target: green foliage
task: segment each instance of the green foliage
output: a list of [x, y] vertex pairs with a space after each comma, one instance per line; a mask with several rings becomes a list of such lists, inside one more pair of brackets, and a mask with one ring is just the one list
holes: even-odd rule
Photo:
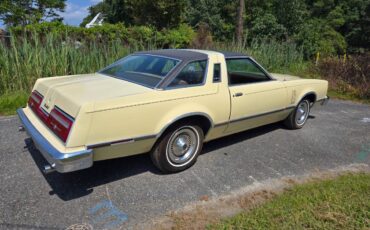
[[290, 36], [299, 32], [302, 26], [308, 18], [309, 12], [305, 3], [303, 0], [293, 0], [277, 1], [277, 0], [273, 2], [273, 10], [272, 8], [273, 13], [277, 19], [278, 23], [285, 27], [289, 36]]
[[[143, 26], [131, 27], [126, 27], [121, 24], [110, 25], [88, 29], [65, 26], [54, 22], [55, 23], [44, 23], [22, 28], [14, 28], [10, 44], [0, 43], [0, 94], [15, 91], [29, 91], [37, 78], [93, 72], [136, 50], [164, 48], [187, 48], [196, 34], [191, 27], [183, 23], [176, 29], [158, 31], [153, 28]], [[303, 53], [292, 43], [285, 43], [260, 41], [262, 42], [253, 42], [251, 47], [245, 49], [232, 44], [226, 45], [219, 44], [208, 48], [240, 51], [252, 55], [268, 69], [274, 71], [287, 72], [299, 66], [304, 66]]]
[[251, 45], [246, 48], [241, 47], [236, 44], [232, 43], [217, 43], [210, 47], [210, 49], [215, 50], [231, 51], [244, 53], [251, 56], [255, 59], [265, 68], [270, 72], [283, 73], [288, 73], [300, 76], [303, 72], [307, 71], [308, 67], [308, 63], [304, 59], [303, 50], [291, 42], [280, 42], [273, 40], [253, 40]]
[[123, 46], [119, 40], [102, 43], [92, 41], [83, 43], [71, 41], [63, 37], [52, 34], [48, 34], [41, 38], [35, 34], [27, 39], [17, 39], [13, 36], [8, 46], [0, 42], [0, 74], [1, 78], [0, 85], [0, 95], [10, 93], [15, 91], [30, 92], [36, 79], [43, 77], [68, 75], [94, 72], [101, 68], [126, 55], [132, 51], [130, 47]]
[[43, 77], [67, 75], [94, 72], [122, 57], [136, 50], [150, 49], [154, 49], [166, 47], [171, 48], [184, 48], [189, 46], [196, 34], [190, 26], [182, 24], [177, 28], [162, 31], [158, 31], [151, 27], [143, 26], [126, 27], [122, 24], [107, 24], [101, 27], [94, 27], [89, 29], [67, 26], [57, 22], [45, 23], [30, 25], [23, 27], [16, 27], [12, 28], [10, 44], [0, 42], [0, 95], [15, 91], [27, 92], [31, 89], [36, 79]]
[[95, 5], [89, 8], [89, 14], [83, 21], [82, 26], [86, 25], [98, 13], [103, 13], [105, 16], [105, 22], [110, 23], [123, 23], [127, 26], [139, 25], [152, 26], [158, 29], [178, 27], [183, 20], [183, 15], [185, 11], [186, 0], [169, 1], [165, 0], [138, 0], [134, 1], [126, 0], [106, 0]]
[[189, 45], [189, 41], [193, 40], [195, 36], [195, 33], [193, 29], [189, 26], [185, 24], [181, 24], [177, 29], [172, 29], [165, 31], [162, 33], [166, 35], [164, 36], [162, 35], [159, 39], [160, 43], [165, 44], [166, 44], [170, 47], [177, 48], [187, 47]]
[[364, 100], [370, 101], [370, 64], [370, 54], [365, 55], [351, 56], [346, 57], [346, 55], [340, 58], [336, 57], [331, 57], [325, 58], [319, 61], [315, 68], [319, 75], [320, 75], [325, 79], [329, 81], [330, 89], [334, 90], [339, 93], [343, 95], [352, 96], [352, 98], [360, 98]]
[[278, 23], [276, 18], [273, 14], [267, 13], [258, 17], [251, 23], [252, 25], [250, 29], [250, 33], [248, 34], [253, 40], [258, 39], [276, 39], [281, 40], [285, 37], [286, 33], [286, 28], [282, 25]]
[[11, 32], [17, 39], [25, 36], [30, 38], [36, 35], [39, 37], [47, 36], [49, 34], [62, 39], [71, 40], [76, 40], [82, 42], [106, 42], [119, 40], [124, 44], [136, 47], [147, 47], [154, 43], [156, 47], [184, 48], [190, 45], [195, 35], [194, 30], [189, 26], [185, 24], [180, 24], [177, 28], [158, 30], [150, 26], [138, 26], [126, 27], [123, 23], [111, 24], [104, 24], [104, 26], [98, 26], [90, 28], [76, 27], [65, 25], [60, 22], [44, 22], [42, 23], [34, 24], [23, 27], [19, 26], [10, 28]]
[[[319, 52], [325, 55], [331, 55], [349, 52], [365, 52], [370, 49], [370, 0], [356, 0], [352, 1], [342, 0], [247, 0], [245, 4], [245, 24], [246, 44], [251, 44], [252, 40], [271, 39], [279, 41], [293, 41], [302, 47], [306, 58], [310, 58]], [[104, 13], [107, 22], [114, 23], [122, 23], [127, 26], [142, 25], [156, 28], [160, 30], [173, 28], [185, 23], [196, 29], [201, 25], [207, 24], [211, 33], [212, 40], [221, 41], [230, 41], [234, 39], [238, 2], [234, 0], [185, 0], [173, 1], [157, 0], [153, 1], [149, 0], [105, 0], [90, 8], [90, 14], [81, 25], [85, 24], [100, 12]]]
[[194, 27], [197, 27], [203, 23], [207, 24], [215, 37], [220, 41], [230, 40], [233, 35], [235, 27], [234, 22], [235, 22], [237, 1], [231, 0], [218, 1], [210, 0], [189, 0], [188, 3], [185, 17], [185, 21], [190, 25]]
[[[336, 52], [341, 53], [343, 46], [342, 44], [345, 43], [349, 45], [349, 52], [360, 52], [370, 49], [370, 0], [357, 0], [353, 1], [341, 0], [320, 0], [316, 1], [310, 0], [306, 0], [309, 9], [311, 9], [311, 19], [320, 21], [320, 27], [322, 28], [331, 30], [330, 34], [336, 38], [333, 43], [338, 43], [332, 46]], [[340, 42], [340, 36], [344, 38], [344, 42]], [[334, 31], [341, 35], [335, 35]], [[327, 38], [327, 34], [322, 36]]]
[[63, 11], [65, 7], [65, 0], [10, 0], [2, 0], [0, 3], [0, 19], [8, 26], [16, 26], [20, 25], [24, 26], [30, 24], [38, 23], [47, 19], [50, 20], [61, 20], [57, 12], [58, 11]]
[[370, 174], [349, 174], [336, 179], [299, 185], [295, 186], [272, 200], [248, 212], [242, 213], [231, 218], [224, 220], [219, 224], [207, 227], [209, 229], [368, 229], [370, 225], [369, 221], [370, 217], [370, 203], [368, 198], [370, 195]]
[[15, 114], [16, 109], [21, 108], [19, 107], [24, 107], [27, 102], [29, 95], [28, 93], [21, 91], [19, 92], [14, 92], [3, 95], [0, 95], [0, 115], [10, 115]]
[[298, 45], [302, 46], [304, 48], [305, 56], [310, 57], [314, 55], [318, 52], [325, 54], [344, 54], [347, 47], [347, 44], [344, 37], [338, 32], [328, 25], [322, 20], [308, 20], [305, 25], [301, 28], [300, 32], [294, 36], [295, 39]]

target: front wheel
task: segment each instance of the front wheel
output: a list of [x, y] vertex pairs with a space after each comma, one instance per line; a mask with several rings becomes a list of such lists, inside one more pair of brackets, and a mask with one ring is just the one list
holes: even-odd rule
[[286, 119], [284, 122], [285, 126], [290, 129], [298, 129], [302, 128], [305, 124], [309, 115], [310, 109], [310, 101], [306, 99], [302, 99], [304, 100], [300, 101], [296, 108], [291, 113]]
[[204, 136], [203, 131], [199, 126], [194, 124], [188, 123], [185, 123], [176, 125], [166, 132], [165, 132], [163, 136], [154, 147], [151, 153], [151, 157], [153, 162], [161, 171], [166, 173], [183, 171], [191, 166], [195, 163], [198, 156], [202, 149]]

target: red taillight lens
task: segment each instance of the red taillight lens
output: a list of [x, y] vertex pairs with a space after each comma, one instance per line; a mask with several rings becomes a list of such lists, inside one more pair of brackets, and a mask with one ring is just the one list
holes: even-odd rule
[[54, 108], [51, 112], [49, 116], [48, 125], [51, 130], [60, 138], [61, 138], [65, 143], [67, 139], [70, 131], [73, 124], [73, 120], [66, 114], [57, 108]]
[[37, 91], [33, 91], [28, 101], [28, 104], [32, 110], [34, 110], [40, 107], [41, 103], [43, 99], [43, 96], [39, 93]]
[[40, 119], [41, 119], [46, 123], [47, 123], [48, 117], [47, 113], [42, 110], [41, 105], [43, 98], [43, 97], [39, 92], [35, 91], [33, 91], [28, 101], [28, 104], [31, 109], [37, 114]]
[[63, 141], [66, 142], [67, 139], [70, 131], [73, 124], [73, 118], [72, 118], [67, 114], [57, 107], [52, 110], [49, 114], [42, 109], [41, 105], [43, 98], [43, 97], [39, 92], [35, 91], [33, 91], [28, 101], [28, 105], [41, 120]]

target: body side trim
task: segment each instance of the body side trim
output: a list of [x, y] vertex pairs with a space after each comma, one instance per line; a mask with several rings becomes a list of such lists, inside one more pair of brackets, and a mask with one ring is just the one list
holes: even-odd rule
[[287, 110], [289, 110], [295, 108], [295, 106], [288, 106], [288, 107], [281, 109], [271, 111], [257, 114], [243, 117], [237, 118], [232, 120], [219, 123], [214, 125], [214, 127], [217, 127], [228, 124], [228, 123], [232, 123], [241, 121], [249, 119], [257, 118], [257, 117], [269, 115], [275, 113], [281, 112]]
[[149, 139], [155, 138], [156, 139], [160, 137], [165, 131], [169, 126], [182, 119], [185, 118], [198, 115], [198, 116], [202, 116], [206, 118], [210, 121], [211, 125], [211, 129], [214, 125], [213, 121], [211, 118], [208, 114], [200, 112], [196, 112], [194, 113], [190, 113], [179, 116], [167, 123], [161, 130], [158, 134], [154, 134], [141, 136], [116, 140], [115, 141], [103, 142], [95, 144], [87, 145], [87, 149], [91, 149], [96, 148], [105, 147], [114, 145], [131, 143], [144, 140]]
[[108, 142], [103, 142], [95, 144], [89, 145], [88, 144], [87, 149], [90, 149], [104, 147], [115, 145], [131, 143], [148, 139], [156, 138], [158, 136], [154, 134], [152, 135], [139, 136], [137, 137], [131, 138], [127, 138], [114, 141]]

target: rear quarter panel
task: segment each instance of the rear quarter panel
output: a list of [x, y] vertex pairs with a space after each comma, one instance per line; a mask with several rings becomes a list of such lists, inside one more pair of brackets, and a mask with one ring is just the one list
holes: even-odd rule
[[96, 102], [92, 111], [88, 112], [92, 119], [86, 141], [87, 145], [93, 145], [99, 143], [109, 142], [134, 138], [138, 138], [143, 140], [133, 142], [125, 143], [103, 148], [98, 148], [94, 150], [94, 160], [101, 160], [143, 153], [149, 151], [159, 136], [167, 126], [183, 116], [195, 114], [206, 114], [213, 124], [227, 121], [229, 119], [230, 105], [230, 100], [226, 80], [219, 83], [213, 83], [213, 63], [217, 61], [217, 57], [210, 57], [207, 72], [207, 78], [204, 85], [176, 89], [160, 90], [156, 90], [143, 94], [113, 99], [106, 101]]
[[308, 94], [312, 93], [315, 94], [317, 100], [323, 99], [327, 95], [328, 83], [326, 80], [310, 79], [299, 79], [297, 80], [285, 81], [284, 83], [286, 86], [289, 102], [289, 106], [296, 106], [302, 98]]

